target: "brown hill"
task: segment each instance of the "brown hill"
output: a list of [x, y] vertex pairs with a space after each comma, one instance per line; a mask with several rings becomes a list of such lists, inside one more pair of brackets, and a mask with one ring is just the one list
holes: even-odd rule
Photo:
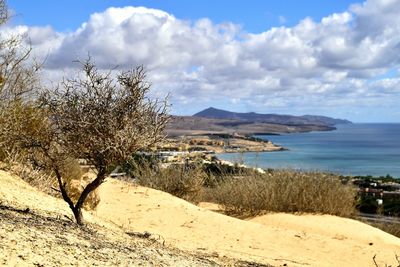
[[231, 134], [236, 133], [244, 135], [261, 134], [269, 134], [290, 133], [299, 132], [322, 131], [328, 131], [336, 129], [336, 127], [324, 125], [290, 125], [252, 121], [246, 121], [235, 119], [224, 119], [208, 118], [189, 116], [173, 116], [165, 131], [171, 136], [204, 134], [213, 133], [227, 133]]
[[333, 126], [337, 124], [346, 124], [351, 123], [350, 121], [341, 119], [337, 119], [325, 116], [311, 115], [296, 116], [292, 115], [272, 114], [264, 114], [252, 112], [245, 113], [241, 113], [229, 111], [224, 110], [211, 107], [194, 114], [193, 116], [198, 117], [212, 118], [221, 119], [235, 119], [244, 121], [259, 122], [272, 123], [288, 125], [314, 125]]

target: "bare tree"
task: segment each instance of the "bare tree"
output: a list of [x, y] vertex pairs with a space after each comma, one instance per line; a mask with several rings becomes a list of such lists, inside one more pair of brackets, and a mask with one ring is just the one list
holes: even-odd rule
[[[3, 31], [0, 31], [0, 158], [9, 156], [12, 150], [13, 144], [9, 142], [9, 134], [12, 129], [17, 129], [26, 123], [26, 119], [19, 116], [18, 111], [22, 111], [22, 103], [29, 99], [29, 95], [37, 90], [40, 84], [39, 78], [39, 74], [41, 66], [32, 59], [32, 48], [26, 44], [26, 37], [18, 34], [7, 34]], [[9, 17], [7, 7], [5, 0], [0, 0], [0, 27], [8, 21]]]
[[[7, 33], [1, 30], [0, 35], [0, 104], [3, 109], [5, 105], [16, 100], [20, 100], [27, 96], [29, 92], [32, 92], [39, 88], [39, 74], [42, 64], [38, 64], [32, 57], [32, 47], [28, 44], [29, 42], [28, 38], [24, 35]], [[0, 0], [0, 27], [7, 22], [9, 18], [7, 7], [5, 0]]]
[[38, 73], [41, 68], [41, 64], [37, 64], [31, 57], [32, 47], [24, 45], [24, 36], [16, 35], [7, 37], [0, 42], [0, 101], [3, 103], [8, 103], [16, 100], [20, 100], [30, 92], [32, 92], [39, 88], [39, 77]]
[[51, 126], [56, 134], [56, 142], [63, 153], [76, 158], [85, 159], [93, 165], [96, 171], [96, 178], [85, 187], [76, 203], [72, 201], [66, 189], [66, 184], [58, 170], [57, 160], [51, 154], [47, 155], [53, 159], [55, 172], [59, 187], [63, 197], [73, 212], [78, 224], [83, 224], [83, 219], [81, 209], [89, 194], [102, 184], [111, 171], [111, 167], [123, 162], [131, 157], [134, 152], [152, 147], [164, 138], [163, 130], [168, 120], [166, 101], [150, 100], [147, 96], [151, 86], [146, 82], [146, 75], [142, 66], [129, 71], [121, 72], [114, 77], [111, 72], [101, 73], [89, 59], [82, 63], [83, 75], [75, 79], [65, 79], [57, 89], [43, 93], [40, 99], [41, 105], [47, 109], [50, 115]]
[[0, 0], [0, 25], [4, 24], [8, 19], [8, 13], [7, 6], [5, 0]]
[[[126, 160], [136, 151], [151, 147], [164, 138], [163, 130], [168, 120], [166, 101], [150, 100], [147, 96], [150, 89], [143, 67], [138, 67], [130, 71], [122, 72], [115, 76], [111, 72], [101, 73], [90, 60], [82, 62], [83, 73], [75, 79], [65, 79], [58, 88], [43, 93], [36, 103], [28, 97], [30, 92], [36, 92], [40, 85], [38, 73], [40, 67], [31, 58], [32, 47], [25, 45], [24, 36], [14, 35], [6, 35], [0, 31], [0, 158], [20, 153], [41, 168], [52, 170], [56, 176], [62, 196], [73, 212], [78, 224], [84, 224], [81, 210], [90, 193], [100, 185], [110, 173], [112, 167]], [[67, 189], [67, 180], [63, 172], [64, 163], [71, 158], [77, 159], [82, 158], [90, 162], [96, 170], [97, 177], [86, 186], [75, 203]], [[0, 27], [9, 19], [5, 0], [0, 0]]]

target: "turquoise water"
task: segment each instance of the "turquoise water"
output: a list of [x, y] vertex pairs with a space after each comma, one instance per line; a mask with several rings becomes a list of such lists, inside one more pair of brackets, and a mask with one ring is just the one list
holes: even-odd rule
[[241, 161], [250, 166], [255, 166], [265, 168], [287, 168], [299, 170], [313, 170], [328, 171], [345, 175], [367, 175], [380, 176], [388, 174], [395, 177], [400, 177], [400, 124], [347, 124], [345, 125], [337, 125], [337, 130], [326, 132], [319, 132], [288, 134], [277, 136], [257, 136], [257, 137], [270, 140], [275, 143], [289, 149], [289, 151], [250, 153], [245, 153], [219, 154], [220, 158], [233, 161]]

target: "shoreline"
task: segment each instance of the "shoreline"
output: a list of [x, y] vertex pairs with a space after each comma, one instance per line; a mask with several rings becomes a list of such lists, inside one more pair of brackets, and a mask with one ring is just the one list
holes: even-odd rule
[[[362, 179], [379, 180], [384, 180], [396, 182], [400, 182], [400, 176], [388, 174], [377, 175], [365, 174], [359, 175], [361, 174], [344, 174], [330, 170], [314, 169], [304, 169], [285, 167], [265, 167], [258, 165], [260, 164], [253, 165], [247, 162], [239, 163], [247, 168], [253, 169], [256, 168], [266, 170], [273, 170], [271, 171], [280, 170], [291, 170], [297, 172], [308, 172], [313, 171], [331, 174], [344, 178]], [[236, 162], [232, 161], [232, 159], [224, 159], [219, 156], [222, 154], [232, 154], [236, 153], [241, 154], [249, 153], [266, 152], [279, 152], [277, 151], [248, 151], [244, 152], [224, 152], [215, 154], [219, 162], [220, 161], [229, 162], [234, 166]], [[288, 149], [286, 150], [280, 150], [283, 151], [291, 151]]]
[[[243, 155], [243, 159], [248, 165], [255, 166], [260, 166], [266, 168], [287, 168], [305, 170], [316, 170], [333, 173], [344, 176], [361, 176], [379, 178], [384, 177], [389, 174], [390, 176], [400, 178], [400, 169], [398, 162], [400, 155], [398, 148], [399, 144], [396, 136], [400, 128], [400, 124], [354, 123], [355, 124], [337, 125], [337, 130], [325, 133], [317, 132], [309, 134], [299, 134], [293, 135], [287, 134], [275, 137], [261, 136], [256, 137], [269, 139], [281, 146], [288, 147], [291, 151], [275, 155], [250, 153]], [[231, 155], [227, 154], [218, 156], [228, 160], [237, 158], [236, 154]]]
[[225, 154], [242, 153], [249, 153], [266, 152], [276, 152], [285, 151], [289, 151], [289, 149], [284, 147], [278, 146], [276, 146], [276, 149], [260, 150], [239, 150], [241, 151], [233, 150], [224, 150], [221, 152], [215, 152], [215, 154]]
[[268, 152], [285, 151], [289, 149], [273, 143], [273, 142], [252, 136], [236, 134], [220, 133], [204, 133], [206, 134], [192, 135], [185, 135], [167, 139], [167, 143], [157, 149], [160, 151], [179, 151], [211, 153], [210, 152], [217, 154], [224, 153], [234, 153], [257, 152]]

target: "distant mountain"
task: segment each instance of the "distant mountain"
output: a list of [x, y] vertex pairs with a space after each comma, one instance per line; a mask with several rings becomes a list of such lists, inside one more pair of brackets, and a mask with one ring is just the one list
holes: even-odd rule
[[295, 125], [312, 125], [333, 126], [337, 124], [347, 124], [351, 123], [350, 121], [341, 119], [337, 119], [329, 117], [321, 116], [308, 115], [298, 116], [289, 115], [269, 114], [263, 114], [251, 112], [249, 113], [240, 113], [223, 110], [211, 107], [204, 110], [193, 115], [194, 117], [198, 117], [218, 119], [224, 119], [246, 121], [251, 122], [270, 123], [274, 124]]
[[294, 133], [302, 132], [321, 131], [329, 131], [337, 129], [333, 126], [323, 125], [313, 125], [309, 124], [299, 125], [289, 125], [273, 123], [259, 122], [255, 122], [236, 119], [219, 119], [189, 116], [172, 116], [170, 121], [166, 127], [166, 131], [169, 136], [198, 135], [205, 134], [230, 134], [253, 135], [258, 134], [262, 135], [269, 134]]

